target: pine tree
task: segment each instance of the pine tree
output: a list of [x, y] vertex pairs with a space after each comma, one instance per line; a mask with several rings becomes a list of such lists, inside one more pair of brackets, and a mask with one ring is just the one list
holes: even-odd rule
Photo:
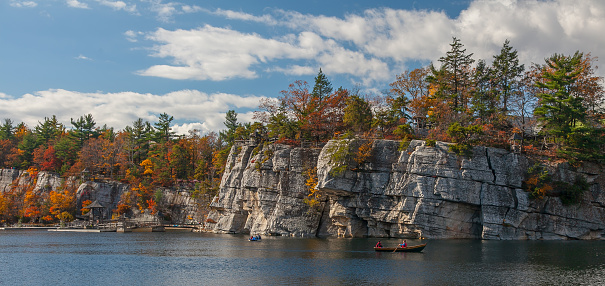
[[570, 88], [574, 83], [578, 75], [581, 71], [579, 67], [582, 57], [582, 53], [577, 52], [572, 56], [567, 56], [555, 54], [546, 60], [547, 67], [542, 76], [545, 82], [537, 81], [537, 86], [547, 91], [537, 94], [540, 100], [539, 105], [534, 112], [539, 118], [548, 132], [558, 138], [562, 139], [572, 132], [573, 128], [584, 121], [586, 114], [586, 109], [582, 104], [582, 97], [570, 95]]
[[475, 116], [483, 120], [487, 120], [496, 113], [498, 100], [495, 94], [492, 83], [490, 79], [491, 70], [483, 60], [479, 60], [473, 74], [474, 82], [474, 86], [472, 100], [472, 110]]
[[171, 131], [170, 125], [174, 118], [166, 113], [159, 114], [158, 122], [154, 124], [155, 128], [154, 137], [157, 143], [162, 143], [171, 141], [175, 137], [175, 132]]
[[87, 114], [74, 121], [74, 118], [71, 119], [71, 123], [74, 127], [70, 135], [78, 139], [80, 149], [83, 145], [84, 141], [90, 138], [95, 138], [99, 135], [95, 127], [96, 123], [93, 118], [91, 114]]
[[234, 110], [230, 110], [226, 113], [224, 125], [228, 128], [224, 131], [219, 132], [219, 138], [225, 143], [229, 146], [231, 146], [235, 140], [235, 136], [237, 128], [243, 125], [237, 122], [237, 114]]
[[500, 54], [494, 57], [491, 72], [491, 78], [498, 97], [501, 101], [501, 109], [505, 115], [508, 111], [510, 97], [517, 93], [521, 90], [521, 79], [525, 68], [523, 64], [519, 65], [519, 60], [517, 55], [517, 51], [511, 48], [509, 40], [506, 40], [503, 45]]
[[37, 144], [40, 145], [47, 144], [57, 139], [61, 136], [65, 129], [63, 125], [58, 120], [54, 114], [51, 118], [45, 118], [44, 122], [39, 124], [35, 127], [34, 131], [37, 136]]
[[556, 54], [547, 59], [542, 76], [543, 81], [538, 81], [536, 85], [545, 91], [538, 94], [539, 104], [534, 113], [544, 125], [544, 130], [555, 138], [558, 148], [558, 153], [572, 161], [581, 160], [579, 161], [593, 160], [600, 161], [605, 160], [605, 156], [601, 153], [601, 148], [604, 144], [605, 132], [598, 123], [590, 122], [588, 115], [587, 106], [583, 104], [584, 94], [573, 91], [575, 86], [585, 68], [582, 53], [577, 52], [572, 56], [567, 56]]
[[138, 165], [146, 158], [149, 151], [150, 146], [150, 142], [152, 139], [152, 126], [148, 121], [144, 121], [142, 118], [138, 118], [138, 119], [134, 121], [132, 127], [128, 126], [123, 130], [128, 134], [128, 144], [129, 148], [128, 152], [130, 155], [130, 160], [134, 165]]
[[322, 72], [321, 67], [319, 71], [319, 72], [315, 78], [315, 84], [312, 91], [311, 95], [315, 98], [320, 102], [331, 94], [333, 90], [331, 83], [328, 79], [326, 75]]
[[0, 140], [12, 140], [15, 138], [14, 131], [15, 133], [15, 128], [11, 119], [5, 119], [3, 124], [1, 125], [0, 126]]
[[472, 58], [473, 53], [466, 55], [466, 50], [457, 38], [453, 36], [453, 42], [450, 44], [451, 50], [447, 52], [445, 57], [441, 57], [439, 60], [442, 64], [439, 71], [433, 67], [431, 68], [432, 74], [428, 79], [434, 83], [438, 83], [439, 87], [438, 95], [450, 99], [453, 109], [459, 112], [464, 111], [467, 106], [467, 95], [470, 85], [470, 77], [471, 66], [474, 61]]

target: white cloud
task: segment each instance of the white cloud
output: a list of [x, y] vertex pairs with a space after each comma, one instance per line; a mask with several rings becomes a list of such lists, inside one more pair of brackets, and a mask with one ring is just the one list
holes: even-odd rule
[[258, 74], [251, 68], [261, 63], [265, 63], [278, 59], [307, 59], [315, 56], [315, 52], [300, 47], [295, 44], [272, 39], [267, 39], [257, 34], [246, 34], [229, 29], [206, 26], [192, 30], [180, 30], [170, 31], [161, 28], [148, 36], [149, 39], [160, 43], [153, 48], [155, 57], [168, 58], [173, 58], [172, 65], [157, 65], [139, 72], [140, 75], [163, 77], [174, 79], [190, 79], [219, 81], [237, 77], [242, 78], [255, 78]]
[[161, 0], [152, 0], [154, 1], [150, 1], [152, 5], [151, 7], [151, 11], [152, 11], [158, 15], [158, 19], [163, 22], [170, 22], [173, 15], [178, 12], [177, 8], [175, 7], [179, 4], [172, 2], [168, 3], [164, 3], [163, 4]]
[[277, 22], [271, 15], [267, 15], [257, 16], [251, 14], [229, 10], [224, 10], [219, 8], [215, 10], [212, 14], [223, 16], [228, 19], [231, 19], [258, 22], [273, 25], [277, 24]]
[[204, 9], [198, 6], [194, 5], [193, 6], [189, 5], [184, 5], [180, 7], [182, 8], [183, 13], [193, 13], [200, 12], [204, 11]]
[[496, 1], [475, 1], [459, 16], [458, 33], [469, 51], [475, 52], [477, 58], [491, 59], [492, 55], [498, 52], [505, 39], [509, 39], [513, 47], [518, 50], [520, 59], [526, 63], [532, 62], [543, 63], [543, 59], [555, 53], [571, 54], [578, 50], [604, 58], [605, 52], [602, 48], [605, 44], [605, 37], [601, 37], [602, 31], [605, 27], [605, 1], [573, 1], [569, 0], [547, 1], [519, 1], [500, 3]]
[[285, 67], [287, 68], [277, 67], [265, 70], [268, 72], [278, 72], [283, 73], [287, 75], [301, 76], [306, 75], [313, 75], [317, 74], [317, 70], [313, 67], [308, 66], [293, 65], [289, 66]]
[[[256, 109], [262, 96], [242, 96], [222, 93], [208, 94], [195, 90], [181, 90], [162, 95], [146, 94], [131, 92], [109, 93], [84, 93], [59, 89], [53, 89], [29, 94], [13, 99], [0, 93], [0, 113], [16, 122], [24, 122], [30, 127], [35, 127], [42, 118], [56, 115], [59, 121], [71, 128], [70, 120], [89, 113], [93, 115], [98, 126], [106, 124], [117, 129], [122, 129], [137, 119], [142, 118], [152, 123], [157, 122], [158, 114], [165, 113], [175, 117], [173, 122], [180, 134], [187, 134], [188, 128], [200, 130], [204, 132], [217, 131], [224, 129], [224, 120], [226, 112], [230, 109], [242, 108], [247, 109]], [[238, 115], [238, 121], [247, 123], [251, 118], [251, 112]]]
[[127, 30], [129, 31], [124, 32], [124, 35], [128, 41], [133, 42], [137, 42], [138, 40], [138, 36], [143, 34], [140, 32], [136, 32], [131, 30]]
[[67, 0], [66, 2], [69, 7], [76, 8], [85, 9], [89, 9], [89, 8], [88, 4], [80, 2], [77, 0]]
[[157, 14], [158, 21], [167, 22], [173, 22], [173, 15], [192, 13], [208, 11], [196, 5], [188, 5], [177, 2], [171, 2], [163, 3], [162, 0], [147, 0], [151, 5], [150, 10]]
[[33, 1], [25, 1], [11, 0], [10, 4], [9, 5], [13, 7], [20, 8], [33, 8], [37, 6], [37, 3]]
[[303, 29], [316, 32], [320, 35], [338, 40], [352, 41], [358, 44], [365, 42], [365, 39], [372, 30], [369, 22], [364, 17], [357, 15], [349, 15], [342, 19], [335, 17], [329, 17], [321, 15], [317, 16], [313, 15], [307, 15], [294, 11], [290, 11], [276, 10], [276, 13], [281, 14], [280, 24], [295, 29]]
[[389, 80], [392, 75], [388, 66], [385, 62], [375, 58], [368, 59], [363, 53], [350, 51], [338, 46], [334, 46], [328, 53], [323, 53], [317, 60], [324, 71], [328, 74], [346, 74], [361, 78], [364, 85], [369, 85], [377, 81]]
[[449, 44], [454, 36], [460, 38], [468, 53], [474, 53], [474, 58], [490, 60], [500, 49], [505, 40], [509, 39], [514, 48], [518, 50], [520, 59], [527, 64], [533, 62], [543, 62], [544, 58], [554, 53], [574, 53], [577, 49], [604, 58], [605, 37], [600, 36], [605, 24], [605, 1], [594, 0], [590, 1], [555, 0], [551, 1], [521, 0], [498, 1], [494, 0], [478, 0], [470, 3], [469, 7], [461, 12], [457, 18], [449, 18], [444, 12], [397, 10], [388, 8], [372, 9], [367, 10], [361, 15], [348, 15], [343, 18], [307, 15], [289, 11], [276, 11], [283, 15], [283, 24], [298, 30], [313, 31], [323, 38], [333, 39], [342, 44], [352, 43], [369, 58], [374, 57], [393, 60], [400, 66], [411, 60], [418, 61], [436, 61], [450, 49]]
[[[376, 58], [368, 57], [362, 53], [346, 49], [334, 40], [327, 40], [312, 32], [302, 32], [298, 36], [288, 35], [279, 39], [268, 39], [256, 34], [246, 34], [229, 29], [207, 26], [192, 30], [178, 30], [172, 31], [159, 29], [147, 38], [160, 43], [153, 48], [155, 57], [172, 59], [172, 64], [155, 65], [139, 72], [140, 75], [162, 77], [173, 79], [188, 79], [220, 81], [235, 78], [257, 78], [257, 70], [284, 71], [290, 74], [307, 74], [311, 66], [303, 68], [299, 65], [294, 64], [287, 68], [279, 66], [278, 60], [316, 60], [315, 66], [325, 67], [326, 74], [346, 74], [363, 77], [366, 83], [376, 80], [383, 80], [389, 77], [389, 69], [387, 64]], [[270, 67], [260, 67], [265, 65]]]
[[[363, 52], [369, 58], [375, 58], [388, 59], [400, 62], [419, 59], [432, 59], [441, 55], [441, 48], [446, 47], [453, 34], [454, 20], [448, 18], [444, 12], [398, 10], [387, 8], [367, 9], [362, 15], [347, 15], [343, 18], [309, 15], [305, 15], [297, 12], [280, 10], [276, 12], [283, 15], [282, 24], [297, 30], [312, 31], [323, 38], [332, 39], [342, 45], [353, 44], [359, 52]], [[382, 73], [384, 69], [380, 66], [378, 72]]]
[[80, 60], [92, 60], [92, 59], [87, 57], [83, 55], [78, 55], [80, 56], [75, 57], [75, 59]]
[[123, 10], [127, 12], [133, 13], [137, 13], [136, 4], [130, 4], [130, 5], [123, 1], [119, 1], [101, 0], [97, 0], [98, 3], [102, 5], [110, 7], [115, 10]]
[[[408, 61], [435, 62], [449, 50], [452, 37], [459, 37], [469, 53], [474, 53], [474, 59], [484, 59], [490, 61], [494, 55], [498, 53], [505, 40], [509, 39], [513, 47], [519, 51], [519, 57], [524, 63], [539, 62], [554, 53], [570, 54], [578, 50], [591, 53], [601, 58], [605, 57], [605, 37], [601, 36], [605, 23], [605, 1], [597, 0], [576, 1], [570, 0], [475, 0], [455, 18], [451, 18], [442, 11], [414, 10], [401, 10], [386, 8], [369, 9], [360, 14], [350, 14], [343, 17], [334, 17], [304, 14], [294, 11], [273, 10], [273, 16], [256, 16], [235, 11], [218, 10], [213, 13], [231, 19], [260, 22], [272, 25], [281, 25], [301, 34], [312, 33], [317, 37], [312, 41], [326, 43], [333, 39], [330, 52], [318, 54], [317, 65], [326, 66], [334, 59], [332, 72], [345, 72], [355, 76], [371, 74], [374, 79], [383, 79], [388, 71], [383, 62], [392, 61], [390, 69], [405, 66]], [[296, 69], [281, 67], [270, 69], [293, 73]], [[344, 63], [353, 64], [348, 73], [344, 69]], [[362, 60], [361, 64], [354, 64], [358, 60]]]

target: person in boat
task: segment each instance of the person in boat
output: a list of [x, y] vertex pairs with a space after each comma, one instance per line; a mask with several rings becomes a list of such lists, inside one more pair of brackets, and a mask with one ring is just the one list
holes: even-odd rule
[[381, 241], [378, 241], [375, 247], [382, 248], [383, 247], [381, 243]]
[[399, 245], [400, 248], [404, 248], [408, 246], [407, 245], [406, 240], [402, 240], [404, 241]]

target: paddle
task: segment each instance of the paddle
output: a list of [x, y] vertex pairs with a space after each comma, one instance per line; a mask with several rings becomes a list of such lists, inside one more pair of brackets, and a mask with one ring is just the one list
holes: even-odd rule
[[393, 252], [396, 252], [399, 247], [399, 244], [397, 244]]
[[[397, 244], [394, 251], [392, 252], [396, 252], [399, 247], [399, 244]], [[403, 249], [405, 247], [402, 246], [401, 248]], [[406, 246], [407, 248], [407, 244], [406, 242]]]

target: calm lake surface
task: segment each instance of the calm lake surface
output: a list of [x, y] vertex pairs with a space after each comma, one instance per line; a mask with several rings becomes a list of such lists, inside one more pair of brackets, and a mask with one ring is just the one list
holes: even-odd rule
[[[372, 247], [379, 239], [319, 239], [264, 236], [260, 242], [248, 242], [246, 236], [190, 233], [73, 233], [32, 230], [0, 231], [0, 285], [605, 285], [605, 241], [487, 241], [465, 240], [422, 240], [429, 243], [422, 253], [375, 253]], [[382, 239], [383, 246], [393, 246], [401, 240]], [[408, 240], [409, 245], [420, 244], [415, 240]]]

